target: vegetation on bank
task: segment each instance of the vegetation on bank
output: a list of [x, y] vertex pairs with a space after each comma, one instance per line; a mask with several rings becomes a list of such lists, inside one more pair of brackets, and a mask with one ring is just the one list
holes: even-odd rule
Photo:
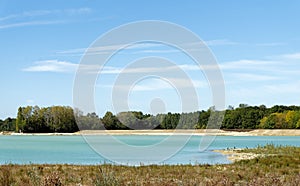
[[[17, 118], [8, 118], [4, 121], [0, 120], [0, 131], [45, 132], [74, 132], [80, 130], [97, 130], [105, 128], [109, 130], [136, 129], [172, 129], [176, 128], [183, 129], [203, 129], [207, 128], [209, 119], [222, 119], [222, 126], [210, 126], [210, 128], [233, 129], [295, 129], [300, 128], [300, 106], [288, 106], [276, 105], [270, 108], [263, 105], [259, 106], [249, 106], [245, 104], [240, 104], [238, 108], [234, 108], [230, 106], [224, 111], [216, 111], [213, 107], [205, 111], [204, 110], [190, 113], [172, 113], [152, 115], [136, 111], [122, 112], [115, 115], [109, 111], [101, 118], [95, 113], [84, 114], [79, 110], [64, 106], [55, 106], [42, 108], [35, 106], [20, 107], [18, 110]], [[224, 118], [216, 118], [220, 112], [224, 113]]]
[[4, 165], [0, 166], [0, 185], [92, 185], [230, 185], [285, 185], [296, 186], [300, 185], [300, 147], [278, 146], [269, 145], [253, 149], [247, 149], [241, 150], [241, 152], [262, 153], [265, 155], [254, 159], [238, 161], [232, 164], [220, 165], [165, 165], [159, 166], [155, 165], [134, 167], [110, 165], [96, 165], [92, 166], [72, 165]]

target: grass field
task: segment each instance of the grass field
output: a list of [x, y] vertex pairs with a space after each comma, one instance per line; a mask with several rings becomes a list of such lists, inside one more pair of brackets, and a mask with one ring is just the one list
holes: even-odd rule
[[253, 159], [237, 161], [231, 164], [223, 165], [198, 165], [194, 166], [190, 165], [184, 165], [142, 166], [134, 167], [110, 165], [80, 166], [82, 165], [4, 165], [0, 166], [0, 185], [57, 185], [127, 185], [218, 185], [293, 185], [297, 186], [300, 185], [300, 147], [278, 146], [269, 145], [252, 149], [235, 150], [241, 153], [247, 153], [262, 154]]

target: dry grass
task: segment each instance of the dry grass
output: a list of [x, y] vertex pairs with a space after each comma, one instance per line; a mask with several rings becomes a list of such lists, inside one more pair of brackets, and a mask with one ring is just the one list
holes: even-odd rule
[[291, 185], [300, 186], [300, 147], [275, 147], [270, 145], [265, 147], [259, 147], [255, 149], [249, 149], [241, 150], [241, 152], [272, 154], [272, 156], [258, 157], [254, 159], [241, 161], [226, 165], [199, 165], [195, 166], [189, 165], [179, 165], [175, 166], [171, 165], [155, 166], [157, 165], [136, 167], [105, 165], [86, 166], [76, 165], [6, 165], [0, 166], [0, 185], [54, 185], [58, 186], [63, 185], [140, 185], [218, 185]]

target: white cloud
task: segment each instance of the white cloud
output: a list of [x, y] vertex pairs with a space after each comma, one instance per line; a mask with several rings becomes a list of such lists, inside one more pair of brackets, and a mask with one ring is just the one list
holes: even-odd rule
[[[91, 12], [91, 8], [79, 8], [77, 9], [73, 9], [53, 10], [40, 10], [28, 11], [17, 14], [13, 14], [2, 17], [0, 17], [0, 29], [3, 29], [17, 27], [29, 26], [38, 25], [43, 25], [56, 24], [65, 23], [71, 20], [60, 20], [62, 19], [57, 20], [57, 16], [60, 16], [65, 18], [65, 16], [73, 16], [82, 14], [86, 14]], [[49, 20], [49, 18], [45, 19], [46, 14], [47, 16], [52, 15], [52, 20]]]
[[294, 53], [292, 54], [287, 54], [281, 56], [288, 59], [300, 59], [300, 53]]
[[67, 9], [61, 10], [62, 13], [66, 13], [70, 15], [83, 14], [88, 14], [92, 12], [92, 9], [91, 8], [83, 7], [84, 8], [71, 9]]
[[227, 39], [218, 39], [214, 40], [209, 40], [204, 42], [209, 46], [217, 46], [232, 45], [238, 45], [239, 43], [231, 41]]
[[265, 85], [265, 86], [268, 91], [268, 92], [273, 93], [280, 95], [285, 94], [299, 94], [300, 92], [300, 81], [294, 81], [296, 82], [289, 83], [285, 83], [270, 85]]
[[279, 55], [270, 60], [266, 59], [254, 60], [242, 60], [227, 62], [220, 64], [221, 69], [225, 77], [227, 82], [231, 82], [231, 84], [247, 82], [251, 81], [259, 83], [261, 81], [275, 81], [281, 80], [285, 81], [289, 80], [293, 76], [297, 76], [299, 71], [292, 61], [290, 59], [281, 57], [284, 55]]
[[[149, 82], [148, 80], [148, 83], [142, 83], [135, 85], [132, 89], [132, 91], [155, 91], [159, 90], [172, 89], [173, 87], [169, 84], [166, 82], [162, 80], [157, 79], [153, 79]], [[126, 88], [126, 87], [127, 86], [123, 87]]]
[[12, 14], [2, 17], [0, 17], [0, 21], [5, 21], [19, 18], [34, 17], [38, 17], [48, 15], [50, 14], [55, 15], [61, 14], [68, 15], [85, 14], [90, 13], [92, 10], [89, 8], [83, 7], [85, 8], [69, 9], [64, 9], [58, 10], [60, 9], [50, 10], [37, 10], [27, 11], [17, 14]]
[[286, 45], [286, 43], [278, 42], [274, 42], [270, 43], [258, 43], [255, 45], [260, 46], [264, 46], [268, 47], [279, 46]]
[[300, 53], [294, 53], [292, 54], [284, 54], [270, 57], [266, 57], [266, 59], [244, 59], [235, 61], [225, 62], [224, 62], [219, 65], [222, 71], [226, 73], [232, 72], [237, 73], [246, 73], [256, 74], [260, 76], [262, 77], [253, 78], [256, 79], [270, 79], [270, 77], [263, 77], [259, 74], [265, 73], [263, 74], [271, 74], [281, 76], [291, 77], [292, 76], [299, 75], [298, 63], [298, 59], [300, 59]]
[[104, 68], [101, 72], [101, 74], [111, 74], [130, 73], [149, 73], [154, 72], [152, 73], [162, 72], [160, 73], [168, 72], [172, 72], [176, 73], [178, 70], [189, 71], [200, 71], [203, 69], [207, 70], [208, 69], [215, 69], [219, 67], [215, 65], [204, 65], [200, 66], [196, 65], [191, 65], [185, 64], [183, 65], [173, 65], [160, 67], [144, 67], [126, 68], [121, 68], [108, 66]]
[[98, 85], [98, 87], [105, 88], [114, 88], [115, 90], [122, 91], [120, 90], [126, 91], [130, 90], [134, 92], [147, 91], [171, 90], [175, 89], [192, 88], [202, 88], [207, 86], [209, 85], [205, 82], [197, 80], [190, 79], [176, 78], [168, 78], [165, 80], [157, 78], [150, 78], [152, 79], [147, 79], [140, 82], [134, 85], [121, 84], [107, 85], [101, 85], [103, 84]]
[[[182, 51], [176, 48], [172, 48], [171, 46], [161, 43], [157, 42], [158, 43], [152, 42], [145, 42], [143, 43], [137, 43], [132, 45], [122, 44], [116, 44], [104, 46], [89, 48], [78, 48], [67, 50], [62, 51], [58, 51], [57, 54], [62, 55], [60, 54], [67, 55], [91, 55], [107, 53], [116, 50], [125, 48], [127, 53], [135, 54], [144, 53], [178, 53], [182, 52]], [[238, 44], [238, 43], [230, 41], [226, 39], [221, 39], [219, 40], [214, 40], [204, 41], [203, 45], [204, 44], [206, 44], [210, 46], [229, 45], [234, 45]], [[202, 49], [194, 48], [194, 46], [199, 43], [186, 43], [185, 46], [190, 47], [189, 51], [197, 51]]]
[[132, 54], [144, 52], [143, 53], [162, 52], [164, 52], [165, 51], [155, 50], [148, 50], [136, 51], [132, 52], [133, 49], [143, 49], [159, 47], [164, 46], [163, 44], [157, 43], [138, 43], [136, 44], [131, 44], [133, 45], [127, 44], [118, 44], [102, 46], [85, 48], [78, 48], [67, 50], [62, 51], [58, 51], [57, 54], [74, 55], [83, 55], [83, 54], [87, 55], [106, 54], [111, 52], [121, 50], [118, 52], [122, 52], [122, 49], [124, 49], [131, 52]]
[[105, 54], [114, 50], [118, 50], [118, 49], [126, 47], [126, 45], [109, 45], [107, 46], [94, 47], [86, 48], [79, 48], [73, 49], [62, 51], [58, 51], [57, 54], [77, 55], [84, 55], [82, 54], [88, 55]]
[[34, 11], [28, 11], [18, 14], [13, 14], [2, 17], [0, 17], [0, 21], [4, 21], [20, 18], [33, 17], [37, 16], [41, 16], [53, 13], [53, 11], [47, 10], [36, 10]]
[[52, 60], [47, 60], [43, 61], [36, 61], [34, 65], [23, 69], [23, 71], [32, 72], [75, 72], [78, 66], [78, 64], [76, 64], [64, 61]]
[[266, 69], [271, 68], [274, 66], [276, 66], [281, 64], [283, 63], [278, 61], [260, 60], [250, 60], [244, 59], [246, 60], [242, 60], [227, 62], [220, 64], [221, 69], [225, 70], [236, 69], [261, 69], [263, 68], [260, 67], [264, 67], [263, 69], [266, 70]]
[[279, 77], [271, 75], [265, 75], [250, 73], [233, 73], [232, 76], [236, 79], [240, 81], [241, 79], [244, 83], [244, 81], [264, 81], [275, 80], [280, 79]]
[[[156, 53], [156, 54], [163, 53], [181, 53], [182, 51], [174, 47], [160, 43], [151, 42], [145, 43], [139, 43], [131, 45], [123, 44], [117, 44], [98, 47], [90, 48], [77, 48], [68, 50], [60, 51], [57, 52], [58, 55], [69, 55], [74, 56], [81, 55], [85, 54], [86, 55], [105, 54], [112, 51], [113, 50], [117, 50], [121, 48], [123, 48], [126, 50], [120, 52], [124, 52], [132, 54], [149, 53], [149, 54]], [[270, 43], [266, 43], [248, 44], [236, 42], [232, 41], [228, 39], [217, 39], [213, 40], [207, 40], [200, 44], [201, 46], [205, 46], [204, 44], [208, 46], [219, 46], [242, 45], [263, 46], [279, 46], [287, 44], [285, 43], [276, 42]], [[192, 51], [199, 51], [203, 49], [199, 48], [195, 48], [195, 46], [199, 44], [198, 42], [192, 42], [190, 43], [185, 43], [184, 45], [190, 48], [187, 50]], [[88, 54], [87, 52], [88, 49]]]
[[[38, 61], [34, 63], [35, 64], [31, 66], [23, 69], [23, 71], [34, 72], [75, 72], [77, 69], [85, 73], [98, 73], [98, 70], [102, 67], [98, 65], [85, 65], [81, 64], [81, 65], [65, 61], [51, 60], [45, 60], [43, 61]], [[139, 73], [160, 72], [171, 71], [177, 68], [170, 66], [166, 68], [156, 67], [146, 67], [126, 68], [124, 69], [119, 67], [105, 66], [99, 73], [104, 74], [110, 74], [131, 73]]]
[[14, 23], [10, 24], [0, 25], [0, 29], [10, 28], [17, 27], [29, 26], [40, 25], [45, 25], [58, 24], [65, 23], [65, 21], [61, 20], [57, 20], [59, 21], [34, 21], [26, 22]]

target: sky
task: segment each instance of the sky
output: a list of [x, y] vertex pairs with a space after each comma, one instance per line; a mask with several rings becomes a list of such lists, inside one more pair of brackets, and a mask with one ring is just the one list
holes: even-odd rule
[[[16, 117], [18, 106], [35, 105], [43, 107], [55, 105], [64, 105], [73, 106], [73, 93], [74, 81], [78, 67], [87, 48], [98, 38], [118, 26], [137, 21], [150, 20], [167, 21], [181, 26], [198, 35], [206, 44], [214, 55], [222, 73], [225, 87], [226, 105], [237, 107], [240, 103], [271, 106], [276, 104], [293, 105], [300, 105], [300, 8], [300, 1], [261, 1], [257, 0], [247, 1], [195, 1], [189, 0], [185, 1], [167, 0], [138, 1], [133, 0], [121, 1], [112, 0], [108, 1], [98, 0], [32, 1], [0, 0], [0, 59], [1, 71], [0, 118]], [[118, 77], [124, 68], [133, 61], [150, 56], [156, 56], [171, 60], [188, 75], [198, 96], [199, 108], [205, 110], [212, 106], [212, 95], [210, 87], [204, 74], [188, 56], [172, 47], [160, 44], [146, 43], [127, 48], [113, 56], [100, 73], [94, 87], [96, 112], [101, 116], [108, 110], [115, 112], [116, 102], [113, 98], [113, 88]], [[151, 110], [153, 105], [159, 107], [162, 112], [182, 112], [182, 101], [177, 89], [184, 89], [185, 82], [175, 87], [167, 81], [157, 78], [145, 78], [136, 82], [127, 97], [118, 97], [118, 101], [125, 100], [131, 110], [140, 110], [147, 113], [159, 112]], [[100, 52], [111, 50], [113, 45], [98, 49]]]

